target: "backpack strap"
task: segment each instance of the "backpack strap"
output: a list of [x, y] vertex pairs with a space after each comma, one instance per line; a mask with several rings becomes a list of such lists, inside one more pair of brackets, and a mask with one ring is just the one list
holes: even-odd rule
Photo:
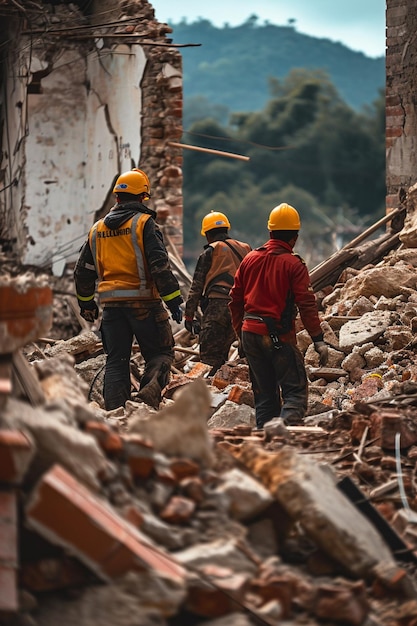
[[232, 251], [237, 257], [241, 263], [242, 259], [243, 261], [243, 257], [227, 240], [224, 240], [223, 243], [225, 243]]

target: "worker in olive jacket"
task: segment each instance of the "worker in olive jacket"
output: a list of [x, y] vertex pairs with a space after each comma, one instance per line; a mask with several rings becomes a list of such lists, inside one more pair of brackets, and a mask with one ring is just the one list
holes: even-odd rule
[[[228, 305], [230, 301], [230, 290], [233, 284], [235, 273], [241, 261], [252, 248], [247, 244], [231, 238], [228, 233], [230, 222], [225, 214], [212, 211], [204, 217], [202, 221], [201, 234], [206, 237], [207, 241], [203, 251], [198, 258], [185, 308], [185, 326], [188, 331], [195, 334], [199, 334], [200, 346], [200, 357], [201, 361], [212, 366], [209, 375], [213, 375], [217, 370], [228, 358], [231, 345], [236, 338], [232, 325]], [[201, 327], [195, 317], [199, 306], [202, 312]]]

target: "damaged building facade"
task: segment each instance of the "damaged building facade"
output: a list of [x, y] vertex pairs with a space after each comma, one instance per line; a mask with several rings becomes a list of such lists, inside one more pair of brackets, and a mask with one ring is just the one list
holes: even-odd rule
[[67, 263], [74, 261], [90, 227], [114, 202], [112, 191], [114, 181], [121, 172], [134, 167], [145, 167], [152, 183], [152, 198], [150, 206], [155, 209], [179, 250], [182, 246], [182, 151], [167, 145], [168, 141], [177, 141], [182, 135], [182, 74], [181, 55], [166, 36], [172, 29], [155, 21], [153, 6], [145, 0], [135, 2], [82, 0], [75, 2], [43, 2], [0, 0], [2, 63], [0, 73], [1, 96], [0, 103], [1, 156], [0, 167], [0, 243], [3, 251], [13, 254], [22, 264], [41, 266], [60, 276]]
[[394, 208], [403, 200], [408, 189], [416, 183], [417, 159], [417, 45], [416, 31], [417, 27], [417, 6], [414, 0], [387, 0], [386, 7], [386, 157], [387, 209]]

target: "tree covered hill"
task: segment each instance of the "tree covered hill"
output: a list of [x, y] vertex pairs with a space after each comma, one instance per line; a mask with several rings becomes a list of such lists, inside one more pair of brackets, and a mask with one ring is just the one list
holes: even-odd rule
[[280, 26], [267, 23], [259, 24], [257, 17], [253, 15], [240, 26], [233, 27], [226, 25], [222, 28], [215, 27], [210, 21], [203, 19], [190, 23], [184, 20], [178, 23], [171, 23], [174, 43], [202, 43], [199, 47], [182, 48], [184, 88], [185, 101], [198, 96], [206, 98], [210, 103], [225, 106], [232, 112], [261, 110], [269, 99], [269, 79], [283, 79], [291, 69], [300, 68], [325, 71], [345, 102], [355, 109], [359, 109], [375, 100], [385, 83], [385, 57], [370, 58], [343, 45], [323, 38], [317, 38], [300, 33], [292, 25]]

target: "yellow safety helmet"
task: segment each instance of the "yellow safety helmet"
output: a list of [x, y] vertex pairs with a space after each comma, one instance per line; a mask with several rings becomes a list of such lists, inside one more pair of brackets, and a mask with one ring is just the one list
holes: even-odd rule
[[218, 228], [230, 228], [230, 223], [227, 217], [223, 213], [219, 212], [212, 211], [204, 217], [202, 221], [201, 235], [205, 236], [206, 232], [213, 229]]
[[150, 198], [150, 182], [148, 177], [145, 172], [137, 168], [131, 170], [121, 174], [118, 178], [113, 189], [113, 193], [127, 193], [137, 195], [142, 194], [146, 194], [147, 198]]
[[272, 210], [269, 216], [268, 225], [268, 231], [281, 230], [299, 230], [301, 224], [299, 215], [296, 209], [287, 203], [281, 203]]

